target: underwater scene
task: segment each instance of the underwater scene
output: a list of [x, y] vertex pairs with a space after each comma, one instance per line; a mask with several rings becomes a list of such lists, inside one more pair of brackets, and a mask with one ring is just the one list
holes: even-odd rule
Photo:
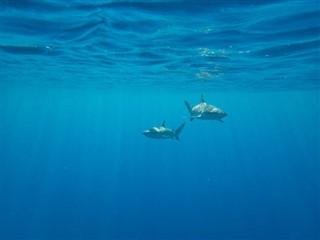
[[241, 239], [320, 240], [320, 0], [303, 1], [297, 0], [195, 1], [125, 1], [1, 0], [1, 139], [1, 200], [0, 239], [9, 240], [84, 239]]

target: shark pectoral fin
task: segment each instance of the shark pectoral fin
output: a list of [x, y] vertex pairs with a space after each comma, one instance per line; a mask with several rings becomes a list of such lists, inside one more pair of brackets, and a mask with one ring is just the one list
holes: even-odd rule
[[165, 120], [164, 120], [161, 126], [164, 127], [165, 127]]
[[217, 119], [219, 122], [224, 123], [226, 123], [221, 119]]

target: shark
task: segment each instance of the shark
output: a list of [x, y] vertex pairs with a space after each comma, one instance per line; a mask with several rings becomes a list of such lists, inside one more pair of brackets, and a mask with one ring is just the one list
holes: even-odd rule
[[165, 119], [161, 125], [157, 127], [153, 127], [149, 129], [142, 131], [142, 134], [146, 136], [147, 137], [157, 139], [174, 139], [179, 140], [179, 136], [181, 132], [185, 125], [185, 123], [181, 124], [176, 130], [168, 128], [165, 125]]
[[201, 94], [201, 100], [199, 104], [193, 107], [185, 100], [185, 105], [187, 108], [190, 114], [190, 121], [193, 121], [194, 119], [209, 120], [216, 120], [222, 122], [222, 118], [228, 115], [227, 113], [219, 108], [209, 104], [205, 102], [203, 94]]

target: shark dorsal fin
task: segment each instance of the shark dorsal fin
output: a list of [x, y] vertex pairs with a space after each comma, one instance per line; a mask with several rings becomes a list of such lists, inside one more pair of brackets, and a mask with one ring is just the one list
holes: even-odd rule
[[165, 120], [164, 120], [161, 126], [164, 127], [165, 127]]
[[201, 101], [199, 102], [204, 103], [205, 102], [203, 94], [201, 94]]

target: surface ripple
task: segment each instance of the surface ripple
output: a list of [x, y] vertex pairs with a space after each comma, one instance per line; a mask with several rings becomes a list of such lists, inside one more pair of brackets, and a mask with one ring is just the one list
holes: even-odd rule
[[74, 1], [70, 3], [63, 1], [29, 1], [4, 1], [1, 10], [1, 55], [2, 81], [7, 83], [46, 84], [62, 84], [74, 86], [92, 85], [97, 87], [116, 86], [138, 87], [142, 86], [190, 90], [205, 89], [223, 90], [228, 89], [312, 89], [319, 88], [320, 7], [317, 1], [270, 1], [266, 3], [252, 1], [224, 3], [220, 1], [214, 2], [120, 2]]

